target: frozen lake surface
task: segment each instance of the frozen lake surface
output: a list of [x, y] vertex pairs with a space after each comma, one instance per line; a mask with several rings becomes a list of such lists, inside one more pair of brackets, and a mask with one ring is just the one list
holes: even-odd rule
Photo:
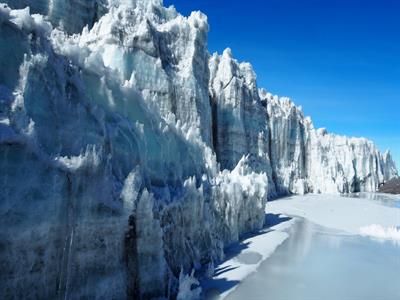
[[400, 197], [391, 195], [362, 193], [347, 196], [329, 195], [317, 195], [295, 196], [268, 202], [266, 209], [268, 227], [259, 234], [246, 239], [231, 249], [226, 261], [217, 267], [217, 272], [213, 278], [203, 283], [203, 289], [207, 290], [206, 294], [208, 299], [267, 299], [280, 300], [313, 299], [396, 300], [400, 299], [400, 284], [399, 280], [400, 260]]
[[400, 299], [400, 284], [399, 280], [400, 260], [400, 247], [391, 241], [379, 242], [361, 236], [345, 234], [312, 223], [306, 220], [302, 219], [289, 229], [289, 238], [266, 260], [258, 267], [257, 271], [245, 279], [226, 299], [272, 299], [276, 300], [301, 299], [307, 300], [314, 299], [358, 299], [362, 300], [371, 299]]

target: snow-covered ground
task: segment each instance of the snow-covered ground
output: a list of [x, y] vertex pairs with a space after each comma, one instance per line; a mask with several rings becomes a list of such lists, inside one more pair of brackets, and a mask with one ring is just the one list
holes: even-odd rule
[[[267, 223], [272, 224], [272, 227], [266, 228], [257, 235], [246, 239], [228, 252], [228, 259], [218, 266], [213, 278], [203, 283], [203, 289], [208, 290], [207, 294], [212, 298], [224, 298], [237, 288], [239, 283], [250, 274], [256, 271], [262, 262], [272, 255], [277, 248], [289, 237], [288, 229], [298, 220], [303, 218], [312, 223], [341, 232], [346, 235], [356, 235], [367, 236], [376, 241], [389, 240], [400, 246], [400, 209], [394, 205], [388, 205], [381, 202], [377, 193], [371, 198], [364, 194], [362, 198], [345, 197], [337, 195], [320, 195], [310, 194], [303, 196], [293, 196], [268, 202], [266, 206]], [[382, 196], [387, 201], [399, 202], [400, 198]]]
[[[277, 214], [284, 214], [303, 217], [319, 225], [344, 231], [350, 234], [361, 234], [365, 235], [376, 236], [376, 227], [380, 228], [385, 231], [397, 231], [392, 229], [400, 225], [400, 210], [383, 205], [378, 202], [370, 200], [358, 198], [350, 198], [333, 195], [314, 195], [288, 197], [277, 201], [269, 202], [266, 207], [266, 211]], [[392, 239], [396, 239], [396, 235], [387, 235], [386, 238]]]

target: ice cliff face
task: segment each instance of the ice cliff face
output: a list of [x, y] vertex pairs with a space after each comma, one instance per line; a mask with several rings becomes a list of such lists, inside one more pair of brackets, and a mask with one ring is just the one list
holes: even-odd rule
[[208, 94], [208, 55], [206, 47], [207, 24], [203, 15], [196, 13], [186, 19], [173, 10], [142, 1], [114, 6], [90, 31], [85, 30], [79, 35], [69, 36], [59, 29], [54, 29], [41, 15], [30, 15], [29, 10], [13, 10], [1, 5], [0, 63], [1, 67], [0, 182], [2, 193], [0, 205], [1, 221], [1, 292], [7, 298], [140, 298], [176, 295], [186, 283], [179, 275], [222, 258], [224, 246], [238, 239], [242, 233], [262, 226], [264, 221], [263, 209], [267, 195], [268, 180], [265, 174], [253, 172], [244, 156], [232, 171], [220, 171], [211, 147], [211, 111]]
[[230, 49], [226, 49], [222, 55], [214, 54], [209, 60], [210, 76], [209, 89], [211, 101], [212, 113], [213, 147], [215, 151], [217, 159], [222, 169], [233, 169], [243, 156], [247, 156], [254, 170], [266, 173], [270, 179], [269, 194], [276, 194], [275, 186], [272, 179], [271, 167], [269, 156], [270, 132], [268, 126], [268, 119], [265, 107], [262, 105], [256, 82], [256, 76], [250, 64], [246, 63], [239, 63], [232, 57], [232, 53]]
[[350, 138], [327, 133], [326, 129], [315, 129], [310, 118], [304, 116], [301, 108], [294, 105], [289, 98], [274, 96], [262, 89], [257, 89], [256, 76], [249, 63], [240, 63], [233, 59], [231, 50], [227, 48], [221, 56], [214, 54], [210, 59], [210, 93], [213, 117], [213, 143], [217, 159], [222, 168], [232, 169], [243, 155], [248, 155], [251, 166], [254, 170], [266, 172], [269, 179], [269, 196], [291, 193], [317, 192], [322, 193], [347, 193], [361, 191], [376, 191], [379, 184], [395, 176], [397, 171], [389, 152], [382, 155], [372, 142], [362, 138]]
[[22, 9], [28, 7], [29, 5], [31, 14], [37, 14], [46, 15], [49, 21], [55, 26], [59, 26], [68, 33], [79, 33], [86, 25], [90, 27], [103, 15], [107, 12], [109, 5], [113, 0], [48, 0], [4, 0], [3, 2], [8, 4], [12, 9]]
[[272, 169], [273, 182], [275, 183], [278, 194], [287, 192], [302, 193], [308, 192], [325, 193], [348, 193], [362, 191], [374, 192], [381, 183], [393, 177], [398, 173], [389, 152], [382, 155], [372, 142], [363, 138], [350, 138], [329, 133], [324, 129], [315, 129], [310, 118], [304, 116], [300, 107], [296, 107], [288, 98], [279, 98], [260, 89], [260, 98], [267, 108], [269, 129], [271, 137], [270, 150], [270, 158]]
[[374, 191], [380, 183], [398, 173], [389, 153], [382, 155], [370, 141], [335, 136], [314, 128], [311, 122], [290, 100], [274, 97], [257, 87], [255, 74], [249, 64], [236, 62], [229, 49], [220, 56], [207, 54], [207, 18], [197, 11], [186, 18], [178, 14], [174, 8], [164, 8], [161, 1], [40, 1], [7, 1], [12, 8], [0, 3], [0, 292], [6, 298], [126, 298], [181, 297], [198, 294], [198, 290], [190, 291], [194, 278], [186, 274], [220, 260], [225, 246], [237, 240], [243, 233], [263, 226], [266, 197], [291, 192], [321, 192]]

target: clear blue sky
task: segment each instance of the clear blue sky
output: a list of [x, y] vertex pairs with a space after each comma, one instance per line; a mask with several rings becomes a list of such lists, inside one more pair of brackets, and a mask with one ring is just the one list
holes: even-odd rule
[[326, 127], [328, 131], [347, 135], [367, 137], [375, 141], [381, 150], [390, 149], [400, 168], [400, 0], [253, 0], [243, 1], [221, 0], [163, 0], [166, 6], [173, 4], [181, 14], [187, 15], [194, 10], [200, 10], [208, 16], [210, 27], [208, 47], [211, 52], [222, 52], [224, 48], [230, 47], [238, 60], [251, 62], [256, 72], [259, 86], [281, 96], [289, 96], [297, 104], [302, 106], [306, 115], [310, 115], [317, 127]]

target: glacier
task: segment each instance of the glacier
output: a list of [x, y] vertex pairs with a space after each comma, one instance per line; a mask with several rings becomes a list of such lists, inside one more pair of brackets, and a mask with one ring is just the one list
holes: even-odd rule
[[229, 48], [221, 54], [209, 54], [207, 47], [208, 21], [204, 14], [196, 12], [185, 18], [172, 7], [165, 8], [161, 0], [75, 0], [71, 1], [47, 0], [3, 0], [0, 9], [0, 285], [1, 295], [8, 299], [29, 298], [180, 298], [199, 295], [195, 276], [224, 258], [224, 247], [238, 240], [246, 232], [262, 228], [265, 220], [264, 209], [267, 199], [293, 193], [342, 193], [377, 190], [379, 184], [399, 175], [389, 152], [382, 154], [372, 142], [362, 138], [349, 138], [328, 133], [325, 129], [315, 129], [310, 119], [288, 98], [280, 98], [258, 88], [255, 73], [250, 64], [237, 62]]

